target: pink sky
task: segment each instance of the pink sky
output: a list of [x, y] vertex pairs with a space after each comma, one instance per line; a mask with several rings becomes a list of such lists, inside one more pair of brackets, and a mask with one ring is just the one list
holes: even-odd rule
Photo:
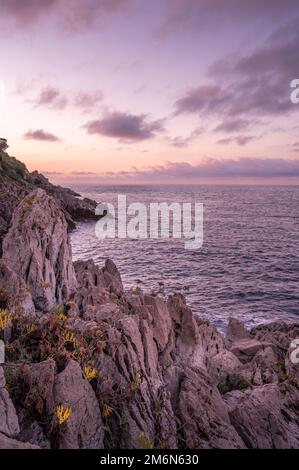
[[0, 94], [0, 136], [9, 139], [10, 153], [26, 163], [29, 169], [45, 172], [52, 181], [144, 183], [174, 183], [181, 182], [299, 184], [299, 168], [298, 105], [291, 104], [291, 80], [299, 77], [299, 34], [298, 29], [299, 3], [294, 0], [252, 0], [248, 3], [241, 0], [156, 0], [149, 2], [142, 0], [0, 0], [0, 49], [1, 53]]

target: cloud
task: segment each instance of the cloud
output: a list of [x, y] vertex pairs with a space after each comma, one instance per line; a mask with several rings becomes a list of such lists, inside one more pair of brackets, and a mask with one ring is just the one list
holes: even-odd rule
[[209, 158], [205, 158], [202, 162], [193, 165], [187, 162], [177, 162], [175, 163], [169, 162], [163, 165], [155, 166], [139, 170], [135, 169], [130, 172], [110, 173], [110, 176], [117, 176], [135, 179], [163, 180], [180, 179], [188, 179], [193, 180], [197, 178], [232, 178], [236, 177], [243, 178], [288, 178], [299, 177], [299, 160], [271, 159], [246, 158], [221, 160]]
[[23, 137], [27, 140], [34, 140], [50, 142], [61, 142], [61, 139], [54, 135], [42, 129], [37, 129], [39, 130], [29, 130]]
[[94, 90], [96, 91], [88, 92], [80, 92], [75, 96], [74, 103], [75, 106], [85, 111], [89, 111], [96, 107], [103, 99], [103, 92], [100, 90]]
[[298, 4], [297, 0], [253, 0], [249, 1], [239, 0], [166, 0], [166, 14], [159, 31], [160, 35], [164, 35], [172, 33], [178, 30], [195, 30], [199, 32], [210, 28], [213, 23], [214, 30], [218, 31], [222, 26], [228, 26], [231, 28], [232, 24], [238, 25], [242, 22], [258, 22], [263, 24], [267, 23], [280, 22], [284, 19], [289, 18], [298, 8]]
[[67, 97], [62, 94], [58, 89], [50, 86], [47, 86], [41, 90], [39, 95], [34, 104], [35, 107], [49, 107], [49, 108], [62, 110], [63, 109], [67, 106], [68, 102], [68, 101]]
[[17, 26], [27, 27], [35, 23], [43, 17], [50, 14], [54, 14], [55, 19], [63, 29], [72, 32], [78, 32], [89, 28], [100, 21], [106, 16], [123, 10], [129, 2], [129, 0], [0, 0], [0, 4], [1, 16], [5, 19], [10, 19], [14, 21]]
[[256, 139], [256, 137], [255, 136], [245, 135], [239, 135], [239, 136], [221, 139], [217, 141], [217, 143], [223, 145], [227, 145], [233, 143], [233, 142], [240, 146], [244, 146], [245, 145], [249, 142]]
[[[211, 82], [188, 90], [184, 95], [175, 102], [175, 114], [186, 114], [213, 115], [224, 120], [229, 119], [231, 127], [242, 126], [248, 118], [273, 117], [297, 111], [299, 107], [292, 104], [290, 98], [290, 81], [298, 75], [298, 61], [299, 31], [296, 22], [291, 22], [284, 28], [278, 30], [270, 36], [263, 46], [246, 55], [237, 55], [226, 57], [222, 60], [215, 63], [210, 67], [209, 74]], [[229, 128], [221, 123], [217, 129], [227, 132]], [[222, 85], [218, 85], [221, 78]]]
[[46, 176], [57, 176], [64, 175], [64, 173], [63, 172], [51, 171], [43, 171], [42, 174]]
[[88, 134], [96, 134], [118, 139], [121, 141], [129, 143], [136, 141], [140, 141], [153, 138], [159, 132], [164, 130], [162, 120], [150, 121], [147, 120], [147, 115], [144, 114], [140, 115], [136, 115], [118, 112], [113, 112], [111, 113], [107, 113], [100, 119], [88, 122], [84, 127], [86, 128]]
[[243, 130], [246, 129], [252, 125], [252, 122], [248, 120], [237, 118], [230, 118], [232, 119], [227, 119], [225, 120], [217, 126], [214, 130], [216, 132], [226, 132], [224, 133], [238, 132]]
[[200, 135], [202, 135], [205, 131], [204, 127], [199, 127], [194, 130], [186, 137], [178, 136], [170, 138], [167, 139], [170, 144], [171, 145], [178, 148], [183, 148], [187, 147], [190, 143]]
[[27, 25], [35, 22], [39, 17], [48, 13], [53, 9], [53, 7], [59, 5], [59, 0], [0, 0], [0, 4], [1, 16], [11, 18], [19, 25]]
[[92, 172], [78, 171], [74, 171], [70, 174], [77, 176], [94, 176], [98, 174], [94, 172]]

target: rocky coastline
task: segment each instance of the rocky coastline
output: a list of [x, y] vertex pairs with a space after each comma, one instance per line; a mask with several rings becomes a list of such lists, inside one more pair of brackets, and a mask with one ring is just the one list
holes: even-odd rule
[[35, 189], [41, 188], [48, 194], [54, 197], [58, 201], [66, 219], [70, 230], [75, 228], [75, 222], [79, 220], [95, 219], [95, 212], [96, 202], [86, 198], [81, 198], [79, 194], [70, 189], [51, 184], [45, 176], [36, 171], [30, 173], [24, 164], [7, 153], [8, 145], [6, 139], [0, 139], [0, 216], [0, 256], [3, 238], [9, 229], [13, 213], [23, 198]]
[[51, 185], [41, 174], [29, 172], [23, 164], [9, 157], [2, 146], [0, 153], [0, 243], [2, 247], [0, 263], [0, 337], [5, 343], [6, 361], [0, 368], [0, 449], [11, 449], [96, 449], [184, 449], [299, 448], [299, 368], [290, 361], [290, 342], [299, 336], [299, 324], [270, 323], [247, 331], [238, 318], [230, 318], [225, 338], [209, 322], [194, 315], [181, 294], [172, 295], [167, 300], [145, 293], [139, 287], [128, 292], [124, 289], [120, 275], [112, 260], [107, 260], [103, 267], [96, 266], [93, 260], [73, 262], [68, 230], [78, 218], [91, 218], [95, 205], [94, 201], [78, 199], [74, 192]]

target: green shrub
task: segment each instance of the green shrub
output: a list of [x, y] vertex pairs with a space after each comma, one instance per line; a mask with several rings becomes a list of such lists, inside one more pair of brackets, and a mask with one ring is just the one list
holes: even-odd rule
[[218, 384], [218, 388], [219, 392], [223, 395], [230, 392], [230, 391], [237, 390], [243, 390], [249, 387], [250, 385], [244, 378], [238, 375], [234, 374], [229, 376]]

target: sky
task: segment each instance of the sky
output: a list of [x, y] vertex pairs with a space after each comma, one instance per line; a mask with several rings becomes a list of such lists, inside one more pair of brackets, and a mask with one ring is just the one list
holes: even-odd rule
[[299, 105], [291, 102], [291, 82], [299, 77], [299, 0], [150, 0], [4, 0], [0, 0], [0, 136], [8, 139], [10, 153], [25, 163], [29, 170], [40, 170], [53, 182], [120, 184], [168, 183], [249, 184], [299, 184]]

